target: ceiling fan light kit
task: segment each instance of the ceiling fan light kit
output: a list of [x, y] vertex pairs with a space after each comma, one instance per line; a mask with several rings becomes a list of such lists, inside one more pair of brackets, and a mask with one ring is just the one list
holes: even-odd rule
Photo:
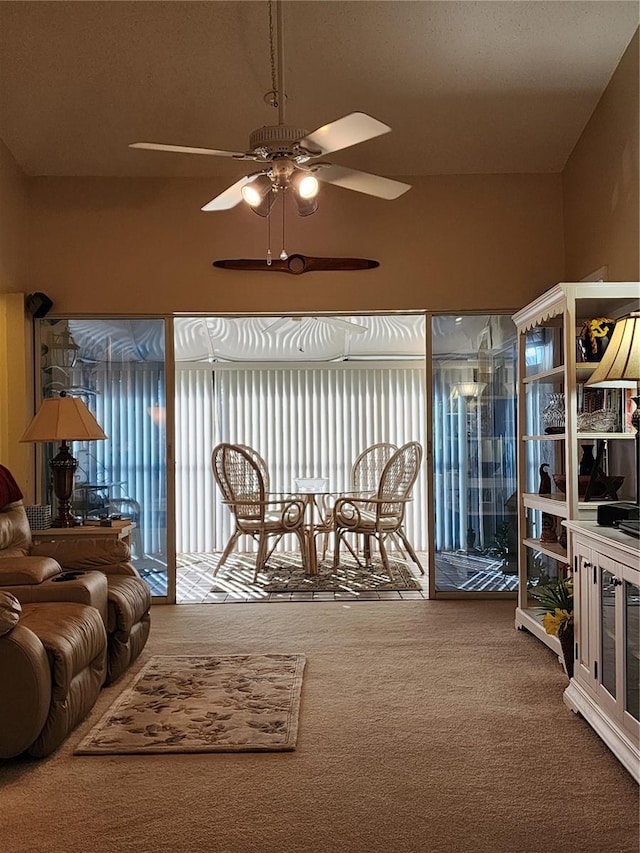
[[271, 190], [271, 186], [269, 180], [266, 176], [258, 176], [252, 181], [244, 185], [241, 191], [244, 201], [253, 208], [257, 208], [263, 199]]
[[[271, 64], [272, 88], [265, 97], [268, 103], [278, 110], [278, 124], [260, 127], [249, 134], [249, 151], [243, 152], [146, 142], [132, 143], [131, 148], [168, 152], [217, 156], [255, 162], [263, 167], [260, 171], [245, 176], [203, 206], [203, 212], [227, 210], [245, 200], [259, 215], [268, 216], [273, 202], [262, 204], [267, 192], [259, 200], [249, 188], [250, 183], [258, 193], [257, 177], [266, 178], [272, 196], [291, 190], [297, 202], [298, 214], [305, 216], [315, 212], [318, 206], [306, 203], [317, 196], [319, 181], [385, 199], [397, 198], [411, 188], [409, 184], [322, 161], [317, 159], [390, 132], [389, 126], [362, 112], [354, 112], [318, 128], [310, 133], [304, 128], [289, 126], [285, 123], [284, 40], [282, 21], [282, 0], [268, 0], [269, 18], [269, 40]], [[276, 27], [273, 20], [273, 7], [276, 11]]]
[[318, 180], [312, 175], [297, 175], [296, 190], [299, 197], [304, 200], [310, 200], [316, 197], [319, 189]]

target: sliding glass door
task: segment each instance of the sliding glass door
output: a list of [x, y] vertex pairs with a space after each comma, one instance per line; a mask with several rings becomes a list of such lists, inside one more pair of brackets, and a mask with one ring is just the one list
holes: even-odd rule
[[433, 504], [434, 548], [431, 553], [432, 589], [437, 593], [489, 593], [514, 591], [517, 584], [517, 552], [515, 390], [516, 341], [515, 326], [509, 317], [499, 315], [433, 316], [431, 323], [432, 372]]
[[[172, 323], [161, 319], [45, 319], [38, 322], [41, 353], [40, 389], [43, 398], [65, 392], [83, 398], [108, 436], [107, 441], [73, 442], [72, 453], [79, 460], [72, 508], [80, 521], [118, 514], [135, 522], [131, 557], [156, 596], [172, 598], [175, 580], [172, 553], [221, 552], [230, 534], [230, 513], [220, 499], [211, 471], [211, 450], [220, 440], [253, 445], [270, 463], [273, 490], [290, 492], [297, 477], [327, 477], [332, 490], [348, 489], [351, 466], [358, 453], [372, 443], [420, 441], [426, 453], [407, 513], [406, 533], [429, 568], [431, 594], [469, 594], [507, 592], [516, 589], [515, 426], [515, 328], [509, 317], [497, 315], [433, 316], [418, 315], [270, 318], [178, 317]], [[41, 456], [42, 503], [53, 504], [49, 460], [57, 449], [49, 446]], [[175, 427], [173, 465], [168, 464], [167, 411]], [[431, 374], [427, 384], [427, 337]], [[176, 366], [167, 377], [166, 363]]]
[[[40, 388], [42, 398], [57, 396], [63, 391], [84, 401], [107, 435], [106, 441], [72, 442], [72, 452], [78, 463], [72, 507], [79, 524], [107, 516], [120, 516], [135, 523], [131, 544], [134, 563], [157, 597], [168, 593], [167, 560], [167, 453], [166, 418], [165, 323], [162, 319], [46, 319], [39, 322], [41, 361]], [[53, 499], [48, 461], [57, 450], [50, 444], [43, 454], [41, 472], [42, 502], [51, 506]]]

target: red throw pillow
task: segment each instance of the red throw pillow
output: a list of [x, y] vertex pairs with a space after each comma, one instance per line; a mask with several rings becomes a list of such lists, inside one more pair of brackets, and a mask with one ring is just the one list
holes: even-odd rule
[[18, 485], [10, 471], [4, 466], [0, 464], [0, 509], [8, 504], [22, 499], [23, 495]]

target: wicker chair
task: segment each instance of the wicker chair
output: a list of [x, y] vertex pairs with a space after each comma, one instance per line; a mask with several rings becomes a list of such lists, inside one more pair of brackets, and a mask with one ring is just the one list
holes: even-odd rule
[[[386, 464], [397, 449], [397, 445], [387, 442], [381, 442], [369, 446], [357, 456], [351, 468], [349, 493], [361, 498], [370, 495], [375, 496], [382, 472]], [[328, 545], [329, 533], [334, 530], [333, 506], [326, 505], [325, 510], [325, 516], [324, 523], [325, 527], [322, 554], [322, 559], [324, 560]], [[365, 539], [365, 547], [369, 547]]]
[[258, 466], [262, 475], [262, 476], [266, 493], [270, 491], [270, 475], [267, 463], [257, 450], [248, 445], [242, 444], [235, 445], [245, 451], [255, 462]]
[[[250, 535], [258, 541], [258, 550], [254, 575], [254, 583], [259, 572], [263, 570], [279, 540], [287, 533], [294, 533], [299, 540], [303, 563], [306, 564], [306, 538], [304, 524], [305, 506], [304, 501], [299, 499], [270, 497], [265, 482], [263, 471], [264, 463], [257, 462], [255, 453], [241, 446], [223, 442], [214, 448], [212, 455], [212, 465], [214, 476], [221, 490], [225, 502], [234, 516], [236, 528], [229, 540], [214, 573], [223, 565], [241, 535]], [[276, 537], [270, 551], [268, 547], [269, 539]]]
[[386, 442], [381, 442], [369, 446], [356, 458], [351, 470], [351, 490], [354, 494], [359, 493], [363, 495], [367, 493], [375, 494], [379, 484], [381, 475], [388, 461], [397, 449], [397, 445]]
[[339, 566], [340, 545], [342, 541], [356, 560], [361, 565], [358, 555], [345, 537], [349, 533], [363, 536], [365, 540], [365, 560], [370, 565], [370, 539], [377, 540], [383, 564], [387, 572], [391, 575], [385, 542], [388, 537], [398, 536], [423, 575], [425, 573], [403, 528], [405, 508], [411, 497], [411, 491], [417, 478], [422, 458], [422, 446], [417, 442], [409, 442], [395, 452], [384, 467], [373, 496], [346, 496], [337, 500], [334, 509], [335, 540], [334, 557], [334, 570]]

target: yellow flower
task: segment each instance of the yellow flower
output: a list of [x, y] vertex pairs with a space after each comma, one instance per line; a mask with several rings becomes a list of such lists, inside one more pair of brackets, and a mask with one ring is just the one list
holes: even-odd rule
[[549, 612], [545, 614], [542, 620], [546, 633], [557, 637], [559, 627], [564, 622], [571, 620], [571, 614], [566, 610], [556, 608], [553, 614]]

